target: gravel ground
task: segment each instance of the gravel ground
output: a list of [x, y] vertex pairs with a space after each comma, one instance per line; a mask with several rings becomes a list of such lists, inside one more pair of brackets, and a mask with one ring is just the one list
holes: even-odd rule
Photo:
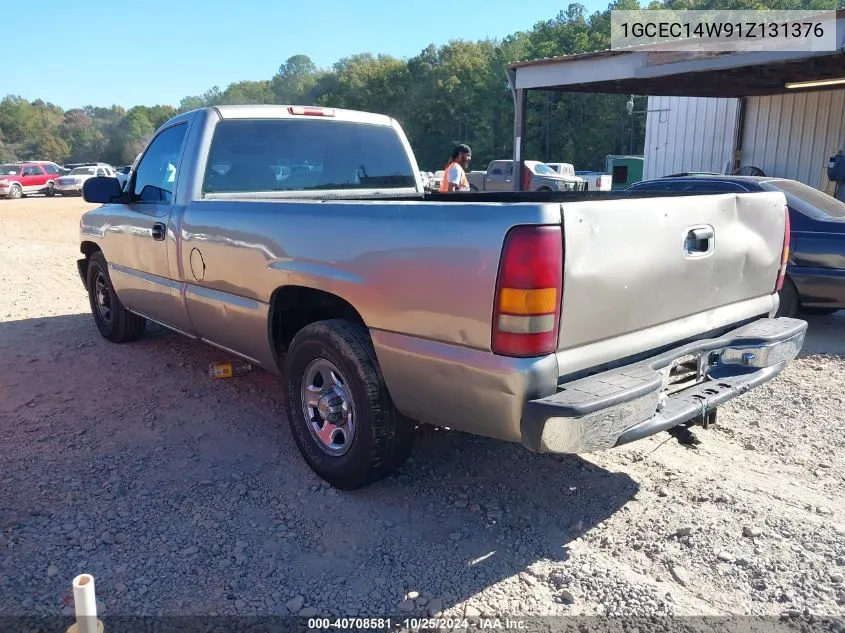
[[720, 409], [718, 425], [696, 432], [703, 444], [687, 449], [665, 434], [619, 449], [579, 458], [531, 454], [521, 446], [430, 428], [421, 433], [411, 461], [395, 476], [362, 491], [342, 494], [325, 486], [303, 463], [282, 417], [280, 380], [262, 371], [228, 381], [210, 381], [205, 374], [208, 363], [220, 357], [213, 349], [159, 329], [137, 344], [114, 346], [97, 335], [75, 267], [78, 219], [88, 205], [76, 198], [0, 201], [0, 355], [6, 363], [0, 377], [0, 615], [71, 614], [70, 580], [81, 571], [95, 575], [102, 614], [298, 614], [380, 615], [388, 613], [696, 615], [807, 613], [836, 616], [845, 613], [845, 461], [845, 314], [812, 318], [804, 354], [778, 378]]

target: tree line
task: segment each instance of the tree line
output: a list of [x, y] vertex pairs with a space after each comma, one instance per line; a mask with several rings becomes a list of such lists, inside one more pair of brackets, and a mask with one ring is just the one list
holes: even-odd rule
[[[170, 105], [138, 106], [132, 108], [87, 106], [66, 111], [54, 104], [8, 95], [0, 101], [0, 162], [43, 159], [58, 162], [102, 161], [117, 165], [132, 163], [159, 125], [175, 114], [204, 106], [228, 104], [308, 104], [386, 113], [398, 120], [407, 134], [422, 170], [440, 170], [453, 146], [460, 141], [472, 145], [474, 168], [482, 168], [488, 161], [512, 156], [513, 101], [504, 70], [515, 61], [573, 54], [610, 48], [610, 10], [641, 8], [637, 0], [614, 0], [606, 10], [589, 14], [582, 4], [571, 4], [554, 18], [537, 23], [532, 29], [494, 40], [450, 42], [441, 46], [430, 45], [410, 59], [363, 53], [340, 59], [329, 69], [318, 68], [306, 54], [289, 57], [270, 80], [234, 82], [222, 91], [217, 85], [200, 95], [187, 96], [175, 107]], [[642, 153], [645, 133], [645, 115], [639, 112], [629, 115], [625, 106], [629, 95], [579, 94], [530, 91], [524, 156], [529, 159], [573, 163], [579, 169], [602, 169], [605, 154]], [[845, 0], [668, 0], [651, 2], [647, 8], [694, 9], [828, 9], [845, 6]]]

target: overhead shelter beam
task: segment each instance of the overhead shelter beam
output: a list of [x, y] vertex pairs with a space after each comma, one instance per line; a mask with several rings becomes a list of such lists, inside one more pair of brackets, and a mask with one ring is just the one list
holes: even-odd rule
[[517, 63], [511, 66], [514, 89], [664, 96], [688, 96], [733, 97], [787, 93], [786, 83], [845, 77], [845, 9], [837, 13], [836, 51], [774, 51], [720, 52], [693, 50], [660, 50], [653, 47], [639, 47], [622, 50], [610, 50]]

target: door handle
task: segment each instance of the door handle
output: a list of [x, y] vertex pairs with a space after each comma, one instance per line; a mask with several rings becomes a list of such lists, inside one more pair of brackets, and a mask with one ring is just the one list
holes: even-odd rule
[[164, 241], [166, 234], [166, 228], [164, 224], [158, 222], [153, 224], [152, 229], [152, 236], [154, 240], [159, 241]]
[[685, 239], [684, 246], [687, 253], [694, 254], [704, 254], [710, 252], [713, 247], [714, 229], [709, 226], [688, 229]]

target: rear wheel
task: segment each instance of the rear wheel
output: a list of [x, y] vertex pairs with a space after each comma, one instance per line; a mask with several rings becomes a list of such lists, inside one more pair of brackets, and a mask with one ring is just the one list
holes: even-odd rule
[[798, 313], [799, 299], [797, 290], [793, 282], [787, 277], [784, 281], [783, 288], [779, 291], [780, 305], [775, 317], [793, 317]]
[[49, 197], [53, 197], [56, 193], [53, 182], [49, 182], [45, 191], [45, 195]]
[[16, 184], [12, 184], [7, 197], [11, 199], [18, 199], [22, 198], [23, 194], [22, 190], [20, 186]]
[[115, 343], [120, 343], [134, 341], [140, 339], [144, 334], [147, 320], [130, 312], [123, 306], [113, 288], [108, 272], [106, 261], [101, 252], [97, 252], [90, 256], [86, 283], [88, 290], [90, 307], [97, 327], [103, 337]]
[[312, 323], [298, 332], [291, 343], [285, 364], [285, 411], [296, 443], [305, 460], [315, 473], [338, 489], [351, 490], [365, 486], [392, 473], [406, 460], [412, 447], [414, 435], [414, 424], [399, 413], [392, 402], [378, 364], [368, 331], [360, 324], [338, 319]]

